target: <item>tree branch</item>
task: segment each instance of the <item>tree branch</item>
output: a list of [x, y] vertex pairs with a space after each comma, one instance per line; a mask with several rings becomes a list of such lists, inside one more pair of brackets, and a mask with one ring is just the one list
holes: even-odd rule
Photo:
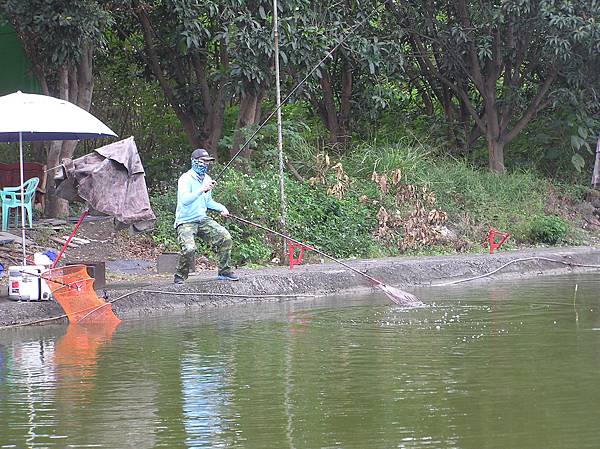
[[506, 144], [513, 140], [524, 128], [527, 124], [540, 109], [541, 102], [549, 90], [557, 75], [557, 69], [554, 67], [549, 75], [546, 79], [527, 109], [522, 116], [513, 127], [511, 131], [501, 136], [502, 140]]
[[144, 44], [152, 71], [158, 80], [164, 94], [183, 126], [190, 143], [193, 145], [198, 145], [198, 129], [194, 121], [181, 107], [177, 100], [174, 92], [164, 74], [155, 49], [153, 35], [152, 25], [143, 5], [133, 2], [133, 13], [138, 19], [141, 25], [144, 38]]
[[196, 77], [196, 78], [201, 90], [202, 97], [204, 110], [208, 113], [212, 108], [211, 93], [206, 74], [206, 63], [204, 59], [199, 54], [195, 53], [191, 56], [192, 64]]
[[[464, 102], [465, 106], [477, 124], [481, 129], [484, 134], [487, 128], [485, 123], [478, 114], [474, 106], [470, 100], [466, 91], [455, 84], [448, 79], [435, 67], [434, 67], [429, 58], [424, 57], [422, 60], [430, 72], [434, 74], [436, 78], [453, 90], [460, 99]], [[414, 37], [415, 43], [419, 52], [424, 55], [426, 54], [424, 46], [419, 37]]]
[[[485, 89], [481, 67], [479, 62], [476, 48], [471, 38], [467, 39], [468, 52], [472, 67], [471, 72], [474, 82], [480, 91], [484, 91]], [[464, 31], [472, 29], [472, 26], [469, 19], [466, 4], [464, 0], [456, 0], [456, 11]]]

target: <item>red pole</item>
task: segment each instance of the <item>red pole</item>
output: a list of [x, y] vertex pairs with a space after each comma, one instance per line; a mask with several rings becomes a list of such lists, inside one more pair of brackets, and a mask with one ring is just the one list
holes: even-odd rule
[[78, 229], [85, 217], [89, 214], [89, 210], [87, 209], [86, 208], [80, 216], [73, 230], [64, 244], [59, 253], [57, 257], [51, 266], [51, 268], [55, 268], [55, 267], [65, 251], [68, 245]]

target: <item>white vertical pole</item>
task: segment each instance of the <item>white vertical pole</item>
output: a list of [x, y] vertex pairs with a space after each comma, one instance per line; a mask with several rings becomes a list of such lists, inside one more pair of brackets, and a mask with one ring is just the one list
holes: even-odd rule
[[[278, 7], [277, 0], [273, 0], [273, 15], [274, 37], [274, 54], [275, 70], [276, 92], [277, 123], [278, 133], [279, 178], [280, 196], [280, 228], [282, 233], [286, 234], [286, 205], [284, 185], [284, 166], [283, 149], [282, 126], [281, 103], [280, 78], [279, 57], [279, 44], [278, 21]], [[286, 250], [285, 245], [286, 242], [284, 238], [282, 241], [282, 249], [281, 253], [282, 259], [282, 264], [285, 259]]]
[[20, 179], [21, 183], [20, 187], [21, 201], [21, 226], [22, 248], [22, 265], [26, 267], [26, 259], [25, 236], [25, 217], [24, 194], [24, 189], [23, 185], [24, 181], [24, 170], [23, 149], [22, 132], [19, 132], [19, 138], [20, 160]]

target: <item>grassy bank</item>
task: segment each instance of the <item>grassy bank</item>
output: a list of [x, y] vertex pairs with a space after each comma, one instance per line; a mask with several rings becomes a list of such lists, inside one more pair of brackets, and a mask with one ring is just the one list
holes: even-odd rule
[[[584, 243], [586, 235], [580, 226], [582, 210], [579, 206], [585, 195], [586, 187], [560, 184], [527, 171], [519, 171], [500, 176], [494, 175], [485, 170], [474, 169], [464, 162], [455, 160], [440, 160], [420, 146], [363, 144], [341, 159], [318, 153], [308, 145], [297, 145], [290, 159], [303, 181], [291, 176], [286, 177], [287, 233], [297, 239], [306, 242], [340, 258], [368, 258], [409, 254], [447, 254], [457, 252], [484, 252], [488, 229], [493, 228], [512, 234], [506, 247], [542, 245], [572, 245]], [[230, 168], [214, 190], [214, 197], [226, 205], [233, 214], [279, 230], [279, 192], [277, 172], [268, 161], [261, 161], [245, 173]], [[226, 224], [235, 240], [234, 259], [238, 265], [267, 264], [276, 256], [278, 239], [259, 230], [228, 220]], [[166, 250], [176, 251], [178, 247], [173, 223], [176, 194], [173, 186], [152, 195], [152, 206], [158, 217], [153, 239]], [[213, 167], [213, 173], [220, 173], [220, 167]]]

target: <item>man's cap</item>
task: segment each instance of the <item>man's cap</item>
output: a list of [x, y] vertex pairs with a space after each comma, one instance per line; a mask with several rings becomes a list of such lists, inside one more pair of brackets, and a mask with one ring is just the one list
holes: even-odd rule
[[214, 161], [215, 159], [214, 157], [210, 156], [210, 155], [205, 149], [201, 148], [198, 148], [193, 151], [191, 155], [191, 159], [200, 159], [206, 161]]

